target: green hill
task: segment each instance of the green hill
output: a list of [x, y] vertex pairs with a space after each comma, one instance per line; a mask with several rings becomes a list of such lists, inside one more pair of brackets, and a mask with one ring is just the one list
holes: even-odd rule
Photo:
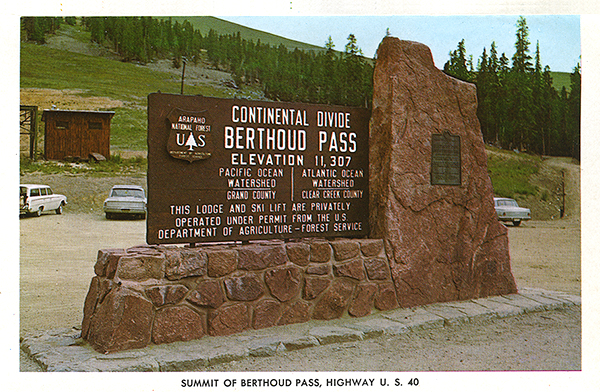
[[[56, 34], [47, 36], [47, 44], [43, 45], [22, 42], [20, 53], [20, 89], [46, 89], [74, 91], [75, 98], [71, 95], [67, 101], [56, 100], [51, 103], [63, 109], [81, 109], [78, 97], [106, 97], [123, 103], [117, 107], [101, 107], [116, 111], [111, 128], [111, 145], [114, 151], [127, 150], [146, 150], [146, 95], [157, 91], [176, 93], [181, 91], [181, 69], [172, 68], [169, 60], [156, 61], [145, 66], [121, 61], [109, 48], [104, 48], [91, 42], [91, 33], [80, 26], [61, 25]], [[283, 45], [290, 50], [297, 48], [306, 51], [325, 50], [319, 47], [288, 39], [209, 16], [192, 17], [171, 17], [172, 22], [183, 23], [186, 19], [205, 36], [211, 29], [221, 35], [240, 33], [241, 38], [275, 46]], [[260, 97], [261, 93], [251, 86], [238, 89], [229, 88], [226, 81], [232, 77], [224, 72], [210, 69], [202, 64], [189, 64], [186, 69], [185, 94], [223, 97], [235, 96], [251, 98]], [[23, 95], [21, 104], [38, 106], [40, 110], [50, 108], [50, 102], [36, 100], [30, 95]]]
[[261, 43], [276, 47], [283, 45], [289, 50], [299, 49], [306, 51], [323, 51], [325, 48], [289, 39], [269, 33], [247, 27], [211, 16], [196, 16], [192, 17], [170, 17], [162, 19], [170, 19], [174, 22], [182, 23], [186, 20], [204, 36], [208, 34], [211, 29], [221, 35], [229, 34], [234, 35], [239, 32], [242, 39], [250, 40], [254, 42], [261, 41]]
[[[106, 97], [117, 103], [117, 107], [99, 107], [116, 111], [111, 128], [111, 148], [115, 150], [135, 150], [142, 151], [146, 149], [146, 118], [147, 96], [151, 93], [159, 91], [170, 93], [179, 93], [181, 88], [180, 71], [168, 72], [154, 70], [148, 67], [69, 51], [56, 49], [41, 45], [21, 43], [20, 89], [40, 89], [68, 90], [73, 92], [65, 99], [58, 98], [50, 102], [42, 96], [33, 96], [22, 90], [20, 104], [38, 106], [39, 110], [49, 109], [52, 104], [63, 109], [92, 109], [80, 106], [85, 99], [91, 97]], [[230, 97], [225, 88], [218, 88], [208, 83], [184, 86], [186, 94], [198, 94], [217, 97]], [[38, 140], [38, 147], [44, 145]]]
[[568, 93], [570, 91], [571, 79], [571, 74], [566, 72], [551, 72], [551, 75], [553, 79], [553, 87], [559, 92], [561, 91], [563, 87], [565, 88]]
[[[176, 80], [168, 73], [154, 71], [144, 66], [63, 50], [55, 49], [47, 46], [25, 43], [21, 43], [20, 88], [48, 88], [62, 90], [66, 89], [75, 90], [84, 90], [83, 96], [100, 96], [145, 105], [146, 96], [150, 93], [160, 90], [164, 92], [179, 92], [181, 82]], [[202, 94], [215, 93], [198, 86], [189, 86], [189, 94]]]

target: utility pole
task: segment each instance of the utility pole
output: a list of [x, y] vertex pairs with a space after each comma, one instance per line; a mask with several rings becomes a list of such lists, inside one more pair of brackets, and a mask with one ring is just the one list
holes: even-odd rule
[[[186, 64], [188, 60], [189, 59], [185, 56], [182, 56], [183, 67], [182, 68], [181, 88], [181, 95], [185, 94], [184, 93], [184, 86], [185, 70]], [[192, 56], [189, 60], [193, 60], [195, 57], [196, 56]]]
[[182, 69], [181, 88], [181, 95], [185, 94], [184, 93], [184, 85], [185, 69], [187, 61], [187, 58], [183, 56], [182, 57], [183, 66]]
[[562, 173], [562, 185], [561, 183], [562, 191], [562, 205], [560, 211], [560, 218], [562, 219], [565, 215], [566, 204], [565, 200], [566, 196], [565, 187], [565, 171], [563, 168]]

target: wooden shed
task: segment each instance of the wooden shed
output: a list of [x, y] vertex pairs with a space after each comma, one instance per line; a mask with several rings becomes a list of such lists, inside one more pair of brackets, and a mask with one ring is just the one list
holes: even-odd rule
[[115, 112], [111, 111], [56, 110], [43, 110], [42, 119], [45, 123], [45, 157], [49, 160], [61, 160], [67, 158], [77, 158], [86, 159], [93, 153], [100, 154], [107, 158], [110, 158], [110, 124]]

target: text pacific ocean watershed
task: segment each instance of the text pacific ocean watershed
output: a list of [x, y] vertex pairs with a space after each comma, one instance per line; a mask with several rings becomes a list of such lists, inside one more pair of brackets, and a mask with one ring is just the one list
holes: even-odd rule
[[347, 212], [352, 210], [354, 200], [363, 198], [364, 193], [363, 189], [354, 189], [355, 179], [364, 177], [364, 169], [301, 169], [300, 180], [309, 185], [307, 189], [299, 189], [300, 201], [276, 202], [278, 186], [286, 186], [288, 181], [296, 182], [296, 178], [286, 178], [285, 172], [292, 169], [274, 168], [219, 168], [219, 176], [227, 185], [224, 198], [227, 202], [215, 204], [170, 205], [170, 213], [174, 219], [174, 228], [162, 229], [158, 232], [159, 239], [212, 238], [216, 239], [220, 233], [224, 238], [234, 235], [239, 237], [290, 234], [298, 233], [305, 234], [316, 233], [341, 232], [350, 233], [363, 231], [362, 221], [351, 221]]

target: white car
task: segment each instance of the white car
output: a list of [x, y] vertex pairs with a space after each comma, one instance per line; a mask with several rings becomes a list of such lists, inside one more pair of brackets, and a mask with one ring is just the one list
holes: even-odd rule
[[63, 208], [67, 203], [67, 199], [66, 196], [59, 194], [55, 194], [49, 186], [36, 184], [20, 184], [20, 215], [33, 215], [39, 217], [44, 212], [54, 211], [57, 214], [62, 214]]
[[109, 196], [104, 202], [103, 209], [107, 219], [112, 219], [119, 215], [127, 215], [143, 219], [146, 217], [147, 209], [146, 205], [147, 201], [144, 190], [141, 186], [133, 185], [114, 185], [111, 190]]
[[517, 202], [513, 199], [507, 198], [494, 198], [494, 203], [497, 215], [499, 220], [505, 222], [511, 222], [515, 226], [519, 226], [523, 220], [531, 220], [531, 213], [530, 209], [526, 208], [519, 207]]

